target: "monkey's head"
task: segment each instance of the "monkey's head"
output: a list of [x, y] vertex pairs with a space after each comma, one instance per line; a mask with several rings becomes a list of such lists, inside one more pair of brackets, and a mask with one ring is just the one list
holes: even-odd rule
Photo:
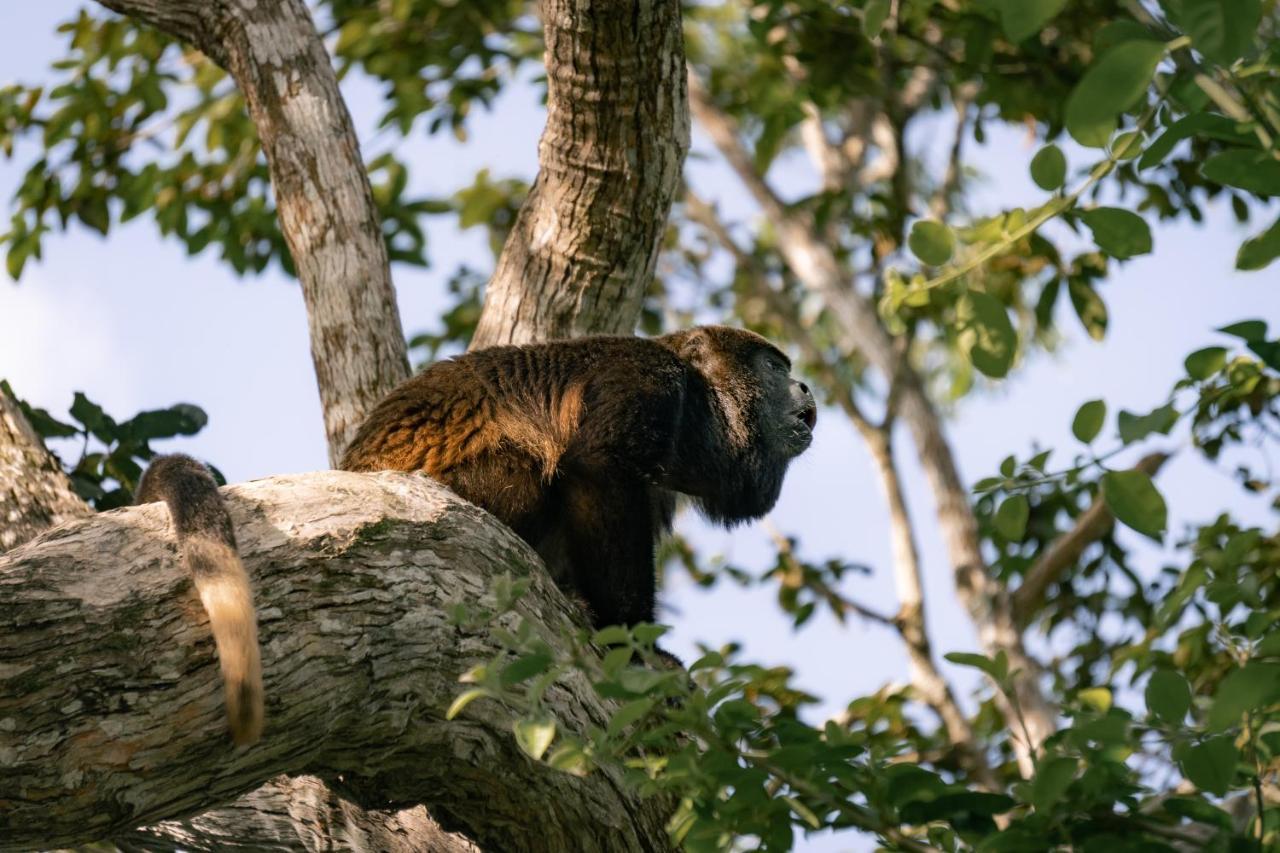
[[764, 516], [776, 503], [788, 463], [810, 446], [816, 419], [816, 402], [806, 385], [790, 376], [791, 364], [787, 356], [765, 338], [748, 331], [725, 326], [704, 326], [664, 336], [661, 341], [673, 350], [703, 379], [718, 423], [692, 426], [712, 428], [692, 430], [707, 437], [692, 451], [701, 455], [696, 468], [716, 473], [710, 482], [694, 483], [677, 489], [696, 498], [704, 513], [714, 521], [731, 524]]

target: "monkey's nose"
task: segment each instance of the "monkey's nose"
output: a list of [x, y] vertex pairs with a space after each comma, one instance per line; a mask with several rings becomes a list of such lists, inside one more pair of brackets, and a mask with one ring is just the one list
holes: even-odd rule
[[809, 387], [803, 382], [798, 382], [798, 384], [803, 393], [807, 394], [811, 393]]

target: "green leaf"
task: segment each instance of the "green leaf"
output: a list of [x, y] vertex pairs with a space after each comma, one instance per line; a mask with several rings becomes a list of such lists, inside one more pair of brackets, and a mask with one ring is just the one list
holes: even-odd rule
[[1246, 240], [1239, 249], [1236, 260], [1236, 269], [1244, 271], [1257, 271], [1265, 268], [1280, 255], [1280, 218], [1267, 229], [1268, 230]]
[[1142, 217], [1130, 211], [1118, 208], [1102, 207], [1083, 212], [1080, 217], [1092, 232], [1095, 241], [1101, 249], [1116, 258], [1123, 259], [1152, 252], [1152, 239], [1149, 227]]
[[921, 220], [914, 223], [908, 237], [909, 248], [923, 263], [933, 266], [939, 266], [946, 263], [951, 257], [954, 251], [955, 237], [950, 228], [943, 223], [931, 220]]
[[1156, 539], [1162, 538], [1167, 522], [1167, 508], [1163, 498], [1147, 474], [1139, 470], [1109, 471], [1102, 478], [1103, 492], [1107, 506], [1119, 521], [1135, 530]]
[[967, 352], [970, 360], [977, 369], [988, 376], [998, 378], [1004, 377], [1012, 365], [1017, 349], [1017, 337], [1004, 305], [997, 299], [981, 291], [968, 291], [958, 300], [956, 308], [960, 344]]
[[1061, 188], [1066, 178], [1067, 162], [1065, 156], [1059, 147], [1053, 144], [1049, 144], [1040, 149], [1031, 161], [1030, 172], [1033, 180], [1042, 190], [1053, 191]]
[[452, 720], [469, 704], [476, 699], [483, 697], [491, 697], [492, 693], [488, 690], [483, 688], [472, 688], [465, 691], [453, 700], [446, 712], [446, 720]]
[[1171, 670], [1157, 670], [1150, 678], [1145, 691], [1145, 697], [1147, 708], [1164, 722], [1173, 725], [1181, 725], [1191, 707], [1192, 695], [1189, 684], [1182, 675]]
[[593, 638], [593, 643], [599, 646], [606, 646], [629, 643], [631, 639], [631, 634], [624, 626], [609, 626], [596, 632]]
[[1162, 161], [1178, 143], [1190, 137], [1198, 135], [1243, 145], [1249, 144], [1255, 139], [1241, 130], [1241, 123], [1222, 115], [1206, 112], [1197, 112], [1182, 118], [1170, 125], [1143, 153], [1138, 163], [1138, 169], [1146, 169]]
[[1180, 817], [1185, 817], [1200, 823], [1230, 831], [1233, 826], [1233, 819], [1229, 813], [1203, 800], [1190, 797], [1167, 797], [1162, 804], [1163, 809], [1173, 815]]
[[998, 682], [1003, 681], [1007, 674], [1007, 662], [1000, 659], [993, 660], [983, 655], [974, 653], [952, 652], [944, 655], [944, 659], [957, 665], [977, 668], [990, 676]]
[[513, 725], [513, 730], [518, 746], [535, 761], [540, 760], [554, 739], [556, 731], [556, 724], [554, 719], [549, 716], [542, 716], [534, 718], [517, 720]]
[[1202, 790], [1220, 796], [1227, 792], [1235, 775], [1238, 753], [1231, 736], [1221, 735], [1207, 740], [1200, 744], [1188, 748], [1181, 757], [1180, 764], [1186, 778]]
[[1013, 808], [1016, 803], [1011, 797], [1001, 794], [971, 791], [943, 794], [931, 800], [918, 800], [905, 804], [900, 810], [900, 815], [905, 822], [919, 824], [935, 820], [948, 819], [955, 816], [974, 815], [988, 817], [1006, 812]]
[[1143, 151], [1143, 134], [1139, 131], [1131, 131], [1118, 135], [1111, 144], [1112, 156], [1118, 161], [1127, 161], [1137, 158]]
[[1202, 175], [1211, 181], [1245, 190], [1260, 196], [1271, 196], [1280, 195], [1280, 161], [1267, 152], [1235, 148], [1217, 153], [1207, 159], [1201, 168]]
[[1116, 45], [1093, 64], [1069, 96], [1065, 108], [1065, 121], [1070, 135], [1078, 142], [1088, 147], [1103, 147], [1115, 129], [1118, 116], [1135, 105], [1147, 90], [1158, 63], [1165, 55], [1164, 44], [1156, 41], [1130, 40]]
[[108, 444], [115, 440], [117, 426], [113, 419], [105, 413], [99, 405], [91, 401], [81, 392], [75, 392], [72, 405], [69, 410], [70, 414], [98, 439]]
[[1072, 422], [1072, 432], [1077, 439], [1086, 444], [1090, 443], [1096, 438], [1105, 422], [1107, 408], [1104, 400], [1093, 400], [1082, 404], [1078, 410]]
[[1066, 4], [1066, 0], [1001, 0], [1000, 7], [1001, 19], [1004, 31], [1011, 42], [1017, 43], [1041, 31], [1046, 24], [1061, 11]]
[[1179, 414], [1172, 404], [1166, 404], [1145, 415], [1137, 416], [1123, 409], [1118, 415], [1118, 429], [1122, 443], [1131, 444], [1155, 433], [1167, 435], [1177, 422]]
[[1184, 362], [1185, 369], [1190, 377], [1197, 380], [1205, 380], [1225, 367], [1227, 350], [1223, 347], [1212, 346], [1198, 350], [1188, 355]]
[[1239, 723], [1243, 715], [1280, 701], [1280, 664], [1267, 662], [1249, 662], [1244, 667], [1228, 674], [1218, 686], [1207, 719], [1208, 727], [1212, 730], [1222, 730]]
[[623, 705], [613, 716], [609, 723], [607, 731], [610, 736], [617, 736], [623, 729], [637, 721], [650, 711], [654, 704], [654, 700], [649, 698], [640, 698]]
[[1256, 342], [1265, 341], [1267, 332], [1267, 322], [1260, 320], [1252, 319], [1250, 320], [1242, 321], [1217, 329], [1218, 332], [1240, 338], [1248, 342]]
[[1038, 812], [1048, 812], [1063, 796], [1073, 780], [1078, 769], [1077, 758], [1065, 756], [1054, 756], [1045, 759], [1038, 763], [1035, 776], [1031, 785], [1031, 801]]
[[1111, 690], [1105, 687], [1091, 687], [1079, 691], [1076, 695], [1079, 700], [1094, 710], [1104, 713], [1112, 708], [1113, 698]]
[[500, 681], [505, 686], [512, 686], [544, 672], [553, 660], [549, 654], [537, 652], [521, 656], [503, 669], [500, 675]]
[[1006, 539], [1012, 542], [1021, 541], [1024, 537], [1029, 514], [1029, 502], [1025, 495], [1017, 494], [1006, 498], [999, 507], [993, 518], [993, 524], [997, 531]]
[[1108, 313], [1105, 303], [1090, 284], [1073, 279], [1068, 281], [1068, 292], [1073, 307], [1086, 331], [1092, 339], [1100, 341], [1105, 337], [1108, 321]]
[[863, 32], [869, 39], [878, 36], [891, 10], [891, 0], [869, 0], [863, 9]]
[[580, 745], [572, 743], [562, 743], [547, 757], [547, 764], [555, 769], [580, 777], [586, 775], [590, 766], [589, 758]]
[[1216, 63], [1228, 65], [1247, 52], [1252, 45], [1260, 19], [1261, 7], [1259, 0], [1181, 0], [1180, 25], [1191, 38], [1194, 48]]

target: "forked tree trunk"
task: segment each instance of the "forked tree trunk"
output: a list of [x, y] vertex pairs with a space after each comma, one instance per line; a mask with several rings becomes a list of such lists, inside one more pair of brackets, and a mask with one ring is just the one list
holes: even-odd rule
[[539, 147], [540, 171], [520, 211], [486, 291], [484, 307], [471, 348], [570, 337], [587, 333], [633, 333], [638, 322], [644, 293], [651, 279], [689, 144], [689, 122], [680, 5], [666, 0], [545, 0], [542, 4], [548, 78], [548, 119]]
[[[331, 644], [321, 664], [309, 659], [311, 645], [271, 671], [272, 649], [267, 649], [269, 715], [298, 722], [276, 748], [229, 758], [215, 710], [216, 678], [198, 607], [188, 600], [180, 628], [172, 620], [188, 585], [146, 550], [170, 539], [163, 523], [133, 529], [119, 520], [152, 507], [94, 520], [11, 556], [0, 587], [0, 610], [11, 620], [17, 647], [41, 650], [29, 618], [37, 612], [60, 618], [63, 661], [104, 652], [101, 635], [77, 637], [76, 594], [106, 595], [142, 582], [154, 596], [142, 621], [123, 600], [93, 614], [111, 625], [131, 620], [135, 655], [116, 659], [126, 669], [162, 648], [198, 669], [179, 680], [163, 671], [156, 690], [190, 689], [181, 708], [147, 690], [118, 696], [115, 708], [67, 700], [45, 716], [84, 735], [69, 742], [65, 729], [28, 731], [23, 754], [37, 742], [64, 754], [64, 770], [97, 757], [101, 783], [85, 801], [81, 773], [44, 779], [53, 789], [15, 781], [0, 798], [41, 799], [42, 807], [0, 829], [0, 838], [93, 840], [98, 829], [115, 835], [124, 849], [246, 849], [468, 850], [471, 843], [443, 831], [421, 807], [395, 809], [403, 803], [430, 803], [437, 815], [496, 849], [667, 849], [663, 804], [640, 801], [608, 773], [581, 780], [546, 772], [514, 750], [505, 720], [482, 737], [466, 726], [433, 725], [410, 712], [440, 715], [439, 701], [457, 691], [447, 677], [488, 651], [480, 640], [462, 650], [416, 630], [439, 616], [415, 592], [388, 602], [339, 585], [334, 599], [297, 593], [341, 549], [321, 533], [310, 559], [292, 584], [274, 588], [275, 568], [260, 582], [259, 603], [269, 644], [272, 619], [297, 607], [350, 609], [347, 638], [357, 650], [379, 614], [412, 630], [402, 637], [421, 652], [397, 684], [412, 682], [416, 704], [409, 709], [367, 705], [388, 698], [355, 688], [369, 714], [343, 707], [343, 742], [292, 705], [297, 688], [310, 688], [315, 666], [346, 664], [353, 649]], [[543, 0], [552, 109], [541, 149], [543, 169], [492, 286], [477, 340], [488, 343], [634, 328], [689, 142], [679, 4], [673, 0], [638, 0], [628, 3]], [[337, 458], [364, 412], [408, 371], [378, 223], [356, 139], [324, 48], [302, 1], [100, 0], [105, 5], [195, 45], [232, 73], [243, 90], [268, 157], [284, 233], [302, 282], [331, 458]], [[31, 708], [42, 694], [23, 681], [43, 671], [20, 661], [0, 671], [0, 708]], [[229, 804], [228, 799], [277, 773], [310, 770], [359, 784], [364, 811], [313, 777], [279, 778]], [[354, 576], [380, 577], [390, 566], [413, 572], [401, 551], [373, 549], [353, 556]], [[590, 686], [575, 683], [563, 698], [570, 721], [601, 719]], [[294, 531], [333, 520], [330, 494], [314, 519], [282, 497], [280, 526]], [[98, 534], [113, 536], [126, 579], [103, 577], [93, 542]], [[167, 706], [167, 724], [133, 715], [123, 730], [94, 715]], [[488, 571], [483, 545], [431, 573]], [[84, 507], [17, 524], [0, 521], [15, 542]], [[351, 689], [351, 667], [333, 675], [325, 702]], [[69, 584], [53, 604], [40, 596], [53, 574]], [[441, 531], [418, 518], [411, 534], [435, 542]], [[377, 528], [388, 508], [366, 496], [364, 506]], [[18, 756], [16, 737], [0, 744], [0, 756]], [[561, 601], [549, 584], [537, 588], [541, 600]], [[120, 752], [125, 731], [142, 742]], [[110, 679], [88, 695], [112, 696]], [[286, 633], [304, 635], [324, 628], [307, 624]], [[132, 771], [155, 760], [145, 781]], [[395, 634], [387, 653], [400, 654], [401, 635]], [[405, 732], [437, 731], [420, 743]], [[353, 656], [371, 667], [367, 648]], [[55, 504], [22, 498], [30, 508]], [[146, 828], [123, 828], [172, 817]]]

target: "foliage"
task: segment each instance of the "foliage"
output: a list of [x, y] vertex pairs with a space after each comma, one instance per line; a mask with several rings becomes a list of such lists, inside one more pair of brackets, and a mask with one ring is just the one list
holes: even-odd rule
[[[76, 392], [68, 413], [74, 424], [59, 420], [46, 411], [15, 398], [22, 412], [42, 440], [52, 448], [51, 440], [71, 450], [61, 461], [78, 495], [99, 511], [130, 505], [145, 464], [156, 455], [150, 446], [152, 440], [195, 435], [207, 424], [207, 416], [203, 410], [192, 404], [180, 403], [164, 409], [142, 411], [123, 421], [119, 422], [81, 392]], [[14, 396], [7, 382], [0, 379], [0, 394]], [[226, 481], [217, 469], [210, 467], [219, 485]]]

